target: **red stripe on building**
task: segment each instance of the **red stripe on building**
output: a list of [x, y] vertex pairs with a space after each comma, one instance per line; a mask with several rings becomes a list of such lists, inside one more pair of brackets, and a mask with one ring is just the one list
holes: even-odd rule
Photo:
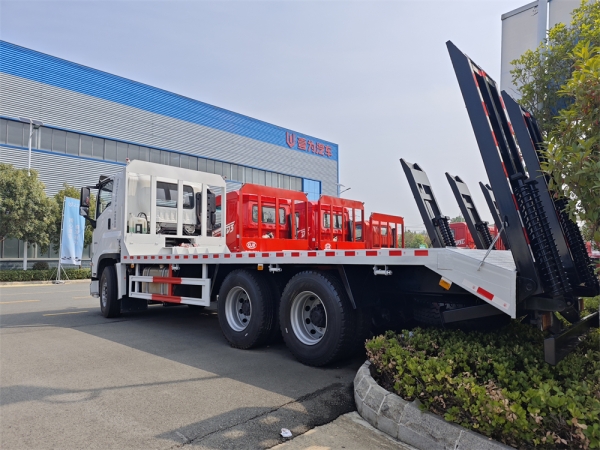
[[480, 287], [477, 288], [477, 293], [482, 296], [486, 298], [491, 301], [493, 300], [494, 295], [486, 290]]
[[415, 250], [414, 253], [415, 256], [428, 256], [428, 250]]

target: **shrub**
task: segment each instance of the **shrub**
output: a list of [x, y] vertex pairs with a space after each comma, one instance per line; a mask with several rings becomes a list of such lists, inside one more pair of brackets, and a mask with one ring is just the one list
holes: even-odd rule
[[33, 266], [33, 270], [49, 270], [50, 268], [48, 263], [44, 261], [37, 261]]
[[[48, 270], [29, 270], [25, 271], [21, 270], [4, 270], [0, 271], [0, 282], [11, 282], [34, 281], [48, 281], [56, 278], [56, 269], [52, 269]], [[91, 278], [91, 269], [65, 269], [66, 274], [70, 280]]]
[[600, 372], [599, 329], [594, 329], [576, 349], [555, 367], [544, 362], [542, 333], [530, 326], [513, 321], [510, 325], [499, 331], [487, 333], [437, 329], [415, 329], [398, 335], [391, 332], [368, 341], [366, 346], [373, 376], [382, 386], [407, 400], [419, 399], [425, 408], [454, 422], [514, 447], [552, 449], [600, 448]]

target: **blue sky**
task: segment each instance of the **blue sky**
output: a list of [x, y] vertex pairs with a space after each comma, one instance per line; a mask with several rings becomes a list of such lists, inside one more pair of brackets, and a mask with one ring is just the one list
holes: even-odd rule
[[422, 222], [398, 159], [419, 163], [427, 171], [444, 215], [455, 216], [460, 212], [443, 173], [458, 175], [467, 183], [484, 218], [492, 219], [477, 184], [487, 178], [445, 45], [449, 39], [500, 82], [501, 15], [528, 2], [524, 1], [319, 1], [185, 1], [0, 1], [0, 39], [148, 84], [340, 144], [340, 182], [351, 189], [342, 196], [366, 202], [366, 210], [403, 215], [409, 229], [422, 228]]

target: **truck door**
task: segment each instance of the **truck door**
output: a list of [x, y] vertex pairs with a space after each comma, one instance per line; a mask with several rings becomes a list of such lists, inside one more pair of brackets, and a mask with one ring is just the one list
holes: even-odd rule
[[120, 245], [121, 231], [117, 221], [115, 206], [116, 200], [116, 196], [114, 191], [115, 183], [112, 179], [101, 185], [98, 192], [96, 210], [96, 228], [93, 235], [92, 257], [93, 271], [98, 267], [98, 261], [102, 255], [111, 254], [118, 254]]

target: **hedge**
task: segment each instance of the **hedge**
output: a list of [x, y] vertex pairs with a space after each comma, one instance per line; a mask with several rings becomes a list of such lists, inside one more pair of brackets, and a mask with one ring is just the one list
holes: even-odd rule
[[372, 375], [385, 388], [410, 401], [418, 398], [426, 409], [456, 423], [516, 448], [567, 449], [600, 448], [600, 330], [593, 329], [578, 347], [555, 367], [544, 363], [543, 346], [543, 333], [531, 326], [513, 321], [508, 326], [495, 332], [463, 332], [458, 330], [428, 329], [418, 328], [398, 334], [391, 332], [375, 337], [366, 344]]
[[[46, 281], [56, 279], [56, 269], [52, 269], [48, 270], [0, 270], [0, 282], [10, 282], [33, 281]], [[91, 269], [65, 269], [66, 274], [70, 280], [91, 278]], [[65, 279], [64, 274], [60, 278]]]

